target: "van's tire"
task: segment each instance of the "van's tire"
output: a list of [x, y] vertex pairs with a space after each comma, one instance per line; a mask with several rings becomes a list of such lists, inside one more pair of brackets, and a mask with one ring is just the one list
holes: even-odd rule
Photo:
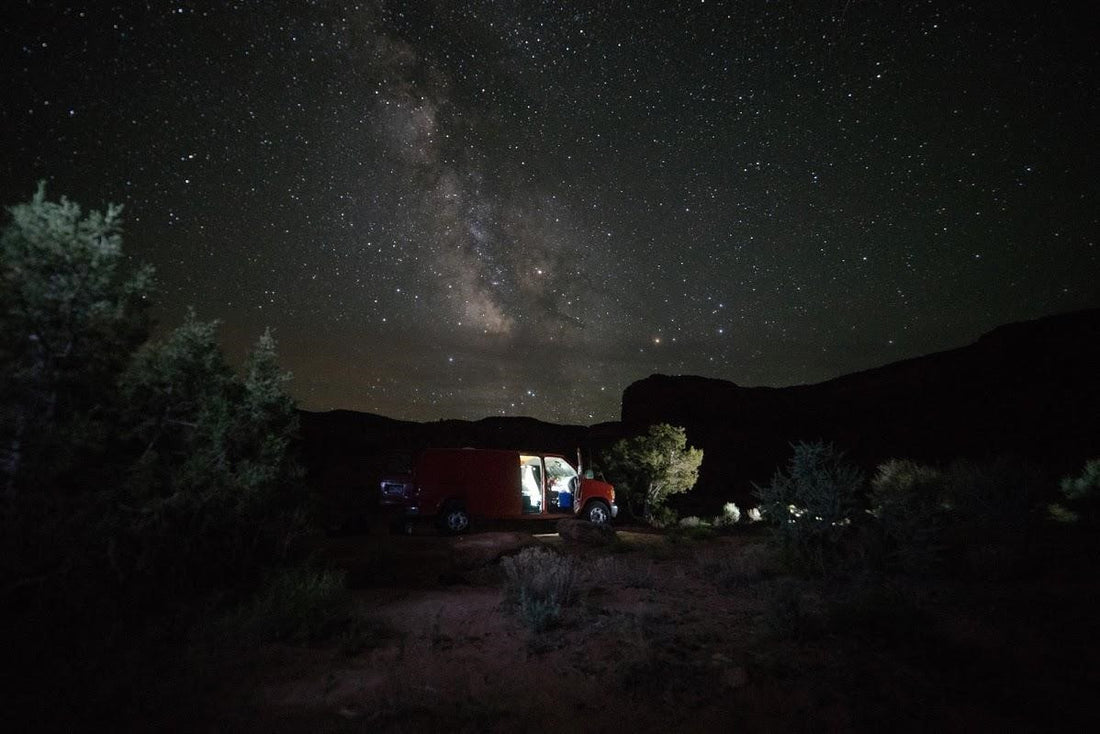
[[610, 507], [604, 502], [600, 500], [593, 500], [587, 504], [583, 512], [583, 518], [588, 521], [596, 525], [609, 525], [612, 518]]
[[444, 506], [439, 516], [438, 524], [441, 530], [448, 534], [455, 535], [464, 533], [469, 529], [470, 521], [469, 515], [464, 507], [455, 501]]

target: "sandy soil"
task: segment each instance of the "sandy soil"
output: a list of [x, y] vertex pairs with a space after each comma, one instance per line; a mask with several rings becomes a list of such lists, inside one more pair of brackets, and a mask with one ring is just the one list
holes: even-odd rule
[[[555, 536], [503, 530], [454, 539], [428, 535], [409, 537], [380, 534], [333, 541], [327, 549], [334, 563], [348, 570], [357, 603], [373, 625], [368, 645], [350, 654], [337, 643], [319, 647], [271, 646], [223, 692], [215, 730], [257, 729], [275, 732], [750, 731], [960, 731], [1029, 729], [1060, 728], [1078, 720], [1077, 697], [1094, 682], [1052, 672], [1071, 650], [1051, 649], [1041, 629], [989, 617], [982, 603], [962, 602], [961, 592], [924, 586], [848, 591], [781, 575], [757, 533], [673, 543], [659, 534], [619, 530], [620, 544], [612, 549], [570, 546]], [[565, 609], [558, 626], [537, 635], [504, 598], [499, 557], [538, 543], [579, 558], [583, 569], [579, 601]], [[1035, 587], [1035, 605], [1041, 607], [1049, 591]], [[1061, 709], [1035, 718], [1036, 706]], [[1024, 676], [1038, 676], [1050, 684], [1024, 683]]]

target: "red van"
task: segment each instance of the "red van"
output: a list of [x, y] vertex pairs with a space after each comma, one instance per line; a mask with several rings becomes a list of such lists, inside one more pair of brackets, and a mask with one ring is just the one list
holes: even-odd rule
[[594, 479], [589, 471], [584, 477], [561, 455], [545, 453], [464, 448], [460, 449], [427, 449], [417, 457], [411, 474], [382, 479], [380, 504], [384, 507], [402, 511], [407, 519], [434, 518], [444, 532], [464, 533], [472, 519], [544, 519], [580, 517], [597, 524], [609, 523], [617, 514], [614, 488], [608, 483]]

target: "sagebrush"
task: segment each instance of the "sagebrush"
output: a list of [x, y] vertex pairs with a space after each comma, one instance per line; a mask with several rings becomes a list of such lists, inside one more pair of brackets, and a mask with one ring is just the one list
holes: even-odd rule
[[540, 632], [556, 624], [564, 608], [574, 602], [578, 593], [579, 567], [575, 559], [561, 555], [543, 547], [527, 547], [516, 555], [502, 559], [501, 564], [505, 577], [504, 589], [506, 598], [519, 612], [521, 617], [533, 631]]

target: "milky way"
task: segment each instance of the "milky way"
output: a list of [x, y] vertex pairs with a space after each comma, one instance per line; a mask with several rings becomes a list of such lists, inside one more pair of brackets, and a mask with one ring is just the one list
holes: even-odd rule
[[300, 405], [312, 409], [348, 408], [413, 419], [518, 415], [585, 423], [616, 418], [622, 388], [651, 373], [700, 374], [758, 386], [810, 382], [961, 344], [1002, 323], [1099, 304], [1096, 26], [1076, 3], [1056, 2], [1010, 12], [1003, 3], [439, 2], [23, 3], [3, 11], [2, 202], [27, 200], [37, 181], [90, 207], [125, 204], [127, 251], [159, 270], [158, 319], [168, 329], [194, 304], [201, 317], [222, 319], [221, 338], [235, 359], [266, 325], [273, 326]]

